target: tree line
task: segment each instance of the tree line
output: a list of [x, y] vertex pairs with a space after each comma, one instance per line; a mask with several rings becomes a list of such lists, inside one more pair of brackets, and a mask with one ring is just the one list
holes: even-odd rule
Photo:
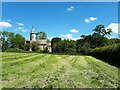
[[53, 38], [51, 42], [52, 46], [52, 53], [71, 54], [87, 54], [89, 53], [91, 49], [99, 48], [105, 46], [111, 45], [113, 44], [120, 43], [120, 39], [116, 38], [112, 39], [109, 39], [110, 36], [112, 31], [111, 29], [105, 29], [104, 25], [97, 25], [93, 30], [93, 34], [87, 35], [81, 35], [81, 39], [77, 40], [78, 41], [68, 40], [61, 40], [61, 38], [57, 37]]
[[[110, 29], [105, 29], [104, 25], [98, 25], [93, 29], [93, 33], [89, 35], [81, 35], [81, 39], [75, 41], [73, 40], [63, 40], [59, 37], [54, 37], [51, 41], [52, 54], [61, 54], [78, 55], [90, 55], [102, 60], [118, 67], [119, 67], [118, 62], [119, 64], [120, 52], [120, 39], [116, 38], [112, 38], [112, 39], [109, 38], [111, 34], [112, 30]], [[16, 34], [12, 32], [2, 31], [4, 32], [0, 32], [0, 47], [3, 52], [7, 51], [12, 52], [10, 51], [17, 52], [29, 52], [30, 47], [32, 48], [32, 52], [43, 53], [50, 53], [47, 47], [42, 51], [39, 49], [38, 44], [37, 42], [34, 42], [26, 44], [25, 41], [26, 43], [25, 37], [19, 34]], [[45, 32], [40, 32], [35, 35], [37, 36], [36, 38], [37, 40], [42, 39], [47, 39], [47, 36]]]
[[[89, 50], [96, 48], [110, 45], [118, 43], [120, 43], [120, 39], [116, 38], [112, 39], [109, 39], [110, 36], [112, 31], [111, 29], [105, 29], [104, 25], [97, 25], [93, 30], [93, 34], [87, 35], [81, 35], [81, 39], [75, 41], [73, 40], [63, 40], [59, 37], [54, 37], [51, 41], [52, 53], [55, 54], [87, 54], [91, 51]], [[36, 42], [26, 44], [25, 41], [26, 43], [25, 37], [21, 36], [23, 35], [17, 34], [16, 34], [12, 32], [2, 31], [4, 32], [0, 32], [1, 40], [2, 51], [6, 51], [10, 49], [15, 49], [19, 50], [20, 48], [20, 50], [29, 51], [30, 47], [32, 47], [32, 49], [34, 52], [38, 52], [40, 51], [41, 53], [41, 50], [39, 50], [38, 43]], [[36, 38], [37, 40], [42, 39], [47, 39], [47, 36], [45, 32], [39, 32], [35, 35], [37, 36]], [[44, 52], [48, 53], [49, 52], [46, 47]]]
[[[30, 47], [31, 47], [33, 51], [35, 51], [39, 49], [38, 47], [38, 43], [37, 42], [27, 43], [26, 44], [26, 40], [25, 37], [18, 33], [16, 34], [12, 32], [5, 31], [1, 32], [3, 31], [0, 31], [0, 39], [1, 43], [0, 41], [1, 50], [4, 52], [5, 51], [20, 51], [24, 52], [25, 51], [29, 51]], [[39, 32], [37, 33], [36, 34], [36, 40], [45, 39], [47, 39], [47, 36], [45, 32]]]

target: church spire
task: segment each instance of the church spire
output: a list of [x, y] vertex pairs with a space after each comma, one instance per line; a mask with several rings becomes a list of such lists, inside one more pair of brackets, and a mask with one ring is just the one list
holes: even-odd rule
[[30, 35], [30, 41], [36, 41], [36, 35], [35, 30], [33, 25], [32, 28]]
[[31, 33], [35, 33], [35, 30], [33, 25], [32, 28]]

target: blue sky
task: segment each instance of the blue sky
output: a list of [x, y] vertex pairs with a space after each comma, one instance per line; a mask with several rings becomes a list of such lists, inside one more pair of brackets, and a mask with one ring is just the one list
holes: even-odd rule
[[49, 39], [56, 36], [67, 39], [73, 39], [75, 40], [84, 34], [85, 35], [91, 34], [93, 33], [92, 31], [95, 27], [97, 25], [102, 24], [107, 28], [112, 28], [113, 30], [112, 37], [118, 37], [118, 13], [118, 3], [116, 2], [65, 2], [34, 2], [36, 3], [30, 2], [3, 2], [2, 5], [2, 20], [0, 23], [0, 24], [3, 28], [2, 30], [18, 33], [22, 34], [28, 41], [29, 39], [29, 34], [33, 25], [34, 25], [36, 32], [38, 32], [43, 31], [47, 33], [47, 36]]

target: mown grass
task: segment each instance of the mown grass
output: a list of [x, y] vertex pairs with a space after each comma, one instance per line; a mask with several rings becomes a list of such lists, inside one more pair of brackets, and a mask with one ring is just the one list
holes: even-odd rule
[[118, 68], [115, 67], [89, 56], [61, 55], [44, 54], [32, 53], [0, 53], [2, 56], [2, 87], [5, 88], [117, 88], [118, 86]]

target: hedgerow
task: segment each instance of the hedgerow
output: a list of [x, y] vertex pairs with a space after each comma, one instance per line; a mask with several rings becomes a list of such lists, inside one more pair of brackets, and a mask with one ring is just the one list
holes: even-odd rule
[[119, 63], [120, 55], [120, 43], [118, 44], [111, 45], [109, 46], [105, 46], [100, 48], [96, 48], [90, 51], [89, 55], [91, 55], [104, 61], [110, 63], [108, 64], [114, 65], [118, 67], [120, 67]]

